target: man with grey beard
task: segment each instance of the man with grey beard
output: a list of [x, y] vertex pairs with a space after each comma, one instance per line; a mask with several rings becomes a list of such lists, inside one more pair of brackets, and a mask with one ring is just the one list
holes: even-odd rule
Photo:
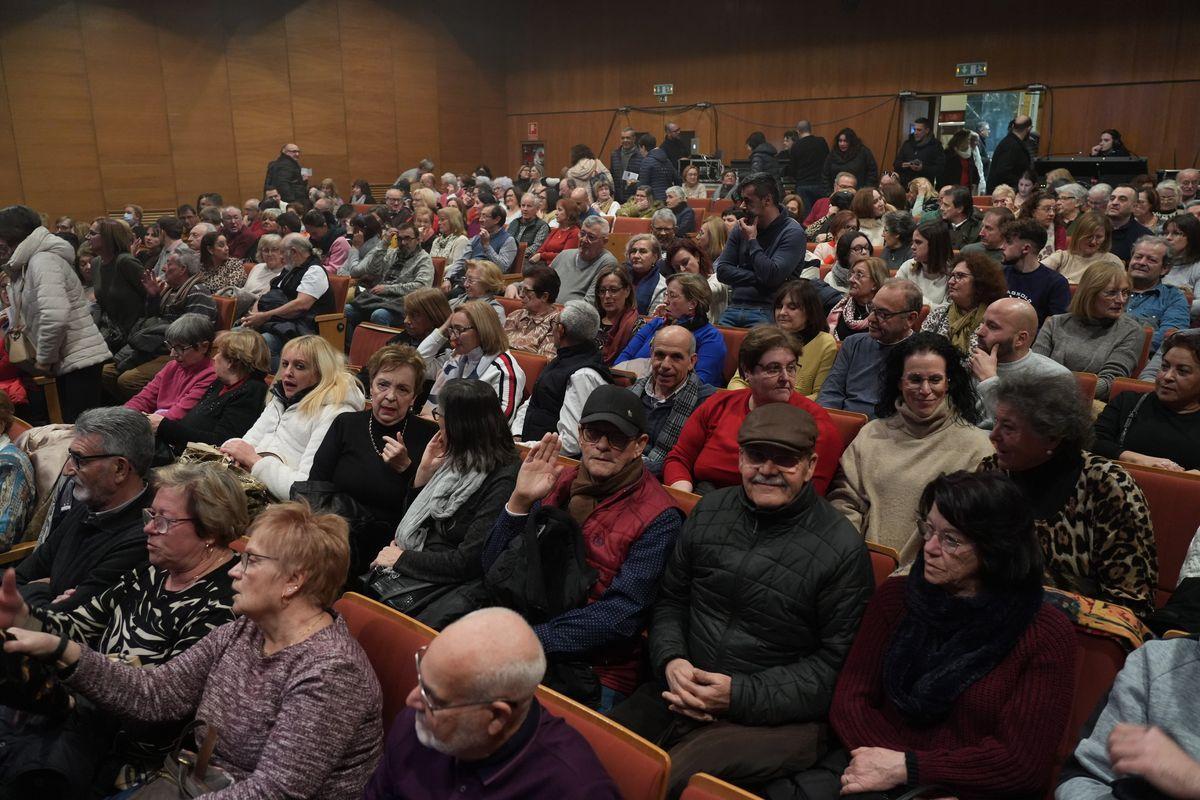
[[583, 798], [590, 800], [616, 800], [620, 794], [586, 741], [560, 717], [545, 711], [534, 694], [547, 666], [545, 656], [534, 630], [514, 611], [493, 607], [479, 610], [446, 627], [439, 636], [416, 653], [417, 686], [407, 695], [407, 708], [396, 717], [380, 762], [363, 795], [364, 800], [397, 800], [401, 798], [488, 798], [492, 800]]

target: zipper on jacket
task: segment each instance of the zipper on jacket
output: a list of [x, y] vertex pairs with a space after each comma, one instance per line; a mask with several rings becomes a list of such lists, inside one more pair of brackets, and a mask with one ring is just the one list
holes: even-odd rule
[[[734, 587], [733, 598], [741, 598], [740, 588], [743, 578], [745, 565], [757, 545], [759, 529], [759, 520], [755, 515], [750, 544], [744, 553], [734, 574]], [[723, 659], [729, 634], [733, 626], [735, 615], [731, 611], [729, 615], [723, 631], [718, 643], [713, 671], [722, 672]], [[738, 609], [740, 613], [740, 599]]]

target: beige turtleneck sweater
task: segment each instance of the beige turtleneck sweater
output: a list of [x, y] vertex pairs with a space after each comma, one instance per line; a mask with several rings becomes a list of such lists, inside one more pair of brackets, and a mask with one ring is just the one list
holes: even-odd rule
[[897, 404], [897, 414], [868, 422], [842, 454], [840, 464], [826, 497], [868, 540], [900, 550], [915, 529], [918, 502], [926, 485], [940, 474], [960, 470], [974, 470], [983, 459], [994, 452], [987, 433], [951, 414], [948, 401], [944, 401], [928, 419], [919, 419], [899, 400]]

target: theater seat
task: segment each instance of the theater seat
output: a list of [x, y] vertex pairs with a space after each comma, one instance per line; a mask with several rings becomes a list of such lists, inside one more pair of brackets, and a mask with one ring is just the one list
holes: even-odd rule
[[900, 559], [898, 551], [890, 547], [874, 542], [866, 542], [875, 579], [875, 586], [878, 587], [889, 578], [892, 573], [898, 568]]
[[328, 278], [332, 294], [334, 312], [318, 315], [315, 319], [318, 329], [318, 334], [323, 338], [338, 352], [345, 352], [345, 333], [346, 327], [344, 311], [350, 286], [350, 277], [334, 275]]
[[727, 209], [732, 208], [733, 204], [732, 200], [728, 198], [724, 198], [720, 199], [712, 199], [710, 203], [710, 214], [719, 216]]
[[1098, 377], [1096, 374], [1087, 372], [1073, 372], [1081, 395], [1086, 401], [1090, 405], [1095, 398], [1095, 393]]
[[646, 233], [651, 233], [650, 218], [621, 217], [615, 217], [612, 233], [623, 233], [627, 234]]
[[7, 429], [5, 432], [11, 441], [14, 441], [23, 433], [31, 429], [31, 425], [18, 417], [13, 416]]
[[1146, 393], [1153, 392], [1156, 385], [1152, 382], [1137, 380], [1133, 378], [1122, 377], [1118, 377], [1113, 380], [1110, 390], [1109, 399], [1110, 402], [1123, 393], [1129, 391], [1141, 393]]
[[392, 338], [402, 333], [402, 329], [384, 326], [373, 323], [360, 323], [355, 329], [351, 344], [348, 360], [350, 370], [356, 372], [366, 365], [372, 355], [387, 344]]
[[698, 773], [691, 777], [687, 786], [681, 796], [681, 800], [757, 800], [758, 796], [719, 779], [706, 773]]
[[519, 310], [525, 307], [521, 300], [502, 296], [497, 296], [496, 299], [503, 307], [506, 315], [510, 315]]
[[666, 792], [666, 784], [670, 769], [670, 758], [666, 752], [625, 728], [594, 711], [545, 686], [538, 686], [537, 699], [551, 713], [562, 718], [586, 739], [615, 783], [624, 800], [662, 800]]
[[722, 336], [726, 347], [726, 353], [723, 365], [723, 381], [726, 386], [737, 371], [739, 363], [739, 355], [743, 340], [748, 332], [749, 328], [740, 328], [715, 326]]
[[865, 414], [837, 409], [826, 409], [842, 437], [844, 448], [849, 446], [858, 433], [869, 420]]
[[1145, 367], [1149, 359], [1154, 330], [1151, 326], [1143, 326], [1144, 336], [1143, 345], [1139, 359], [1133, 373], [1135, 375], [1139, 375]]
[[619, 263], [625, 263], [625, 251], [629, 241], [634, 234], [630, 233], [620, 233], [612, 232], [609, 236], [605, 249], [615, 257]]
[[1150, 510], [1158, 556], [1159, 580], [1155, 603], [1161, 607], [1174, 591], [1188, 546], [1200, 525], [1200, 504], [1195, 501], [1200, 495], [1200, 476], [1121, 462], [1145, 493]]
[[343, 616], [351, 633], [366, 653], [380, 683], [383, 697], [383, 726], [386, 733], [395, 717], [405, 706], [407, 695], [417, 683], [414, 655], [419, 648], [430, 643], [437, 634], [435, 630], [383, 604], [356, 593], [347, 593], [334, 604], [335, 610]]
[[1115, 639], [1075, 627], [1075, 637], [1079, 652], [1075, 673], [1075, 690], [1066, 728], [1055, 762], [1058, 766], [1050, 783], [1051, 790], [1046, 797], [1053, 798], [1053, 787], [1057, 782], [1058, 770], [1079, 742], [1084, 727], [1102, 698], [1106, 696], [1125, 660], [1125, 648]]
[[434, 267], [434, 275], [432, 285], [433, 288], [439, 288], [443, 280], [447, 259], [444, 257], [433, 257], [432, 260]]
[[710, 202], [707, 198], [688, 198], [686, 201], [687, 205], [694, 210], [698, 224], [708, 210]]
[[664, 485], [667, 492], [681, 507], [685, 516], [690, 515], [695, 506], [701, 499], [699, 495]]
[[216, 307], [217, 315], [217, 331], [223, 331], [230, 330], [233, 324], [237, 303], [235, 298], [218, 295], [212, 295]]
[[524, 372], [526, 377], [523, 400], [528, 399], [541, 372], [549, 362], [548, 358], [544, 356], [519, 350], [511, 350], [512, 354]]

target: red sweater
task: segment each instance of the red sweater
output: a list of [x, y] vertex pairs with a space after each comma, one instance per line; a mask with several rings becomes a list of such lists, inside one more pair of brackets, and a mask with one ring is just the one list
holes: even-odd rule
[[908, 753], [918, 772], [907, 777], [910, 784], [937, 784], [963, 800], [982, 800], [1040, 793], [1048, 784], [1072, 704], [1077, 653], [1072, 626], [1060, 611], [1044, 604], [1009, 655], [990, 672], [961, 693], [944, 722], [928, 728], [911, 725], [887, 697], [882, 684], [883, 661], [892, 636], [906, 612], [904, 577], [889, 579], [871, 599], [849, 655], [841, 671], [830, 710], [830, 722], [847, 750], [870, 745]]
[[579, 239], [580, 229], [578, 225], [565, 228], [561, 227], [552, 229], [538, 251], [541, 256], [541, 263], [548, 267], [558, 254], [567, 249], [575, 249], [579, 247]]
[[[695, 410], [684, 425], [676, 442], [664, 462], [663, 484], [670, 485], [678, 481], [711, 482], [719, 488], [742, 484], [738, 464], [737, 434], [748, 413], [751, 390], [747, 389], [719, 392]], [[817, 454], [818, 460], [813, 482], [817, 492], [823, 496], [837, 468], [844, 445], [840, 434], [827, 411], [799, 393], [793, 392], [789, 401], [791, 405], [804, 409], [813, 417], [818, 429]]]

